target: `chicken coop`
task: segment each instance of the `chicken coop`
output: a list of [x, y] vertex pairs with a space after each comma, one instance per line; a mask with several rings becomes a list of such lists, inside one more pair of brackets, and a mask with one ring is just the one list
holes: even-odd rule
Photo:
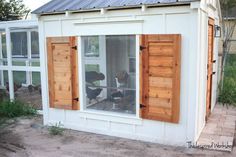
[[39, 39], [38, 30], [38, 22], [33, 20], [19, 20], [21, 21], [0, 22], [0, 100], [6, 99], [5, 100], [13, 99], [22, 101], [34, 107], [39, 110], [42, 110], [41, 86], [40, 67]]
[[33, 12], [38, 21], [21, 21], [21, 25], [14, 22], [0, 24], [1, 35], [0, 58], [0, 70], [1, 90], [5, 89], [11, 99], [22, 97], [40, 101], [42, 96], [44, 124], [49, 125], [62, 123], [65, 128], [132, 139], [171, 145], [185, 145], [189, 142], [196, 142], [205, 125], [207, 119], [216, 104], [218, 72], [218, 42], [221, 34], [220, 25], [221, 16], [219, 0], [129, 0], [125, 1], [115, 0], [100, 0], [96, 1], [88, 0], [53, 0]]

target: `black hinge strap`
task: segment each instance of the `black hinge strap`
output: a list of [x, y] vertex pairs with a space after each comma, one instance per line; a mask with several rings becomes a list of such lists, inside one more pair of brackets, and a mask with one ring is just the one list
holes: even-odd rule
[[142, 104], [140, 104], [140, 108], [143, 109], [141, 108], [146, 108], [146, 106]]
[[73, 48], [71, 49], [77, 50], [77, 46], [74, 46], [70, 48]]
[[148, 47], [146, 47], [141, 45], [140, 47], [140, 51], [142, 51]]
[[79, 98], [75, 98], [72, 100], [79, 101]]

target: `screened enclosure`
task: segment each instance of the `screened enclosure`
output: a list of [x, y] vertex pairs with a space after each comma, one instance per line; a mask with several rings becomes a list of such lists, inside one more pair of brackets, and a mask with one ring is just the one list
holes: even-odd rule
[[123, 36], [92, 36], [82, 37], [83, 65], [83, 71], [85, 83], [84, 87], [84, 98], [86, 106], [84, 107], [87, 109], [99, 110], [103, 111], [124, 113], [131, 114], [136, 114], [136, 40], [136, 35], [125, 35]]
[[4, 22], [0, 23], [0, 95], [1, 99], [9, 99], [14, 100], [14, 99], [22, 101], [28, 104], [33, 106], [37, 109], [42, 110], [41, 88], [40, 67], [39, 39], [38, 30], [38, 25], [37, 21], [26, 21], [20, 21]]

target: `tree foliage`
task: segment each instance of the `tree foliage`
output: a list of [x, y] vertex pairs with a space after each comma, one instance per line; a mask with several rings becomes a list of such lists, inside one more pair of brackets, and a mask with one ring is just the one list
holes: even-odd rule
[[[236, 15], [235, 11], [236, 5], [236, 0], [220, 0], [221, 7], [222, 13], [222, 23], [223, 41], [223, 50], [221, 70], [221, 81], [224, 82], [223, 80], [224, 78], [224, 74], [225, 66], [227, 58], [228, 55], [231, 47], [231, 39], [235, 30], [236, 26]], [[222, 86], [221, 88], [223, 88]]]
[[0, 21], [4, 21], [17, 20], [21, 19], [31, 11], [23, 4], [23, 0], [0, 0]]

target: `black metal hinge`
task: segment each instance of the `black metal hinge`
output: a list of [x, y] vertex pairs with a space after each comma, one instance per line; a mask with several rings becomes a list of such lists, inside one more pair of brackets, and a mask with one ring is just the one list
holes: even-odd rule
[[71, 49], [77, 50], [77, 46], [74, 46], [70, 48], [73, 48]]
[[79, 98], [75, 98], [72, 100], [79, 101]]
[[142, 51], [148, 47], [146, 47], [141, 45], [140, 47], [140, 51]]
[[146, 106], [142, 104], [140, 104], [140, 108], [143, 109], [141, 108], [146, 108]]

